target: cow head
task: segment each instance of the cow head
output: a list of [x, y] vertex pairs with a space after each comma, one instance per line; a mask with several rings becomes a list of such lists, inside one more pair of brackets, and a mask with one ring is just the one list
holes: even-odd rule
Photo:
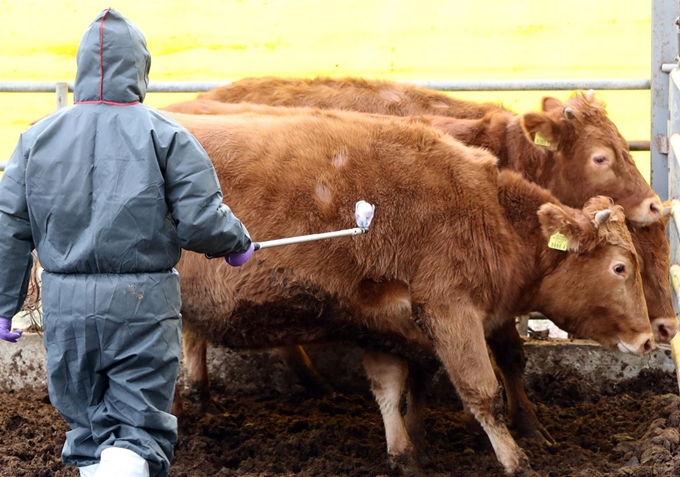
[[638, 224], [648, 224], [659, 219], [662, 212], [662, 205], [658, 197], [647, 183], [637, 168], [629, 151], [628, 144], [612, 121], [608, 118], [604, 105], [591, 93], [577, 93], [565, 103], [551, 97], [543, 98], [542, 111], [526, 113], [521, 118], [522, 129], [530, 142], [538, 147], [543, 147], [554, 151], [547, 160], [554, 163], [543, 166], [550, 175], [550, 184], [546, 186], [564, 203], [573, 206], [581, 206], [588, 198], [599, 195], [608, 196], [623, 207], [627, 218]]
[[654, 349], [653, 338], [643, 292], [639, 264], [622, 208], [612, 204], [611, 199], [602, 196], [589, 199], [582, 211], [550, 203], [542, 205], [538, 213], [543, 233], [547, 244], [550, 238], [559, 233], [566, 237], [567, 251], [552, 250], [546, 246], [543, 255], [543, 269], [547, 270], [541, 281], [536, 297], [540, 312], [548, 316], [561, 328], [578, 337], [597, 340], [604, 347], [642, 355]]
[[678, 324], [673, 306], [668, 275], [670, 263], [670, 247], [664, 231], [669, 219], [665, 217], [658, 221], [645, 227], [629, 227], [633, 241], [639, 257], [644, 292], [655, 340], [660, 343], [669, 343], [677, 332]]

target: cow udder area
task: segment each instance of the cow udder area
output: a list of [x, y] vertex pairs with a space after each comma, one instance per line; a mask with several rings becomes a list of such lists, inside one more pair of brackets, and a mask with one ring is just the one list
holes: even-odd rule
[[[387, 464], [383, 427], [378, 409], [369, 392], [339, 391], [331, 396], [313, 397], [303, 390], [289, 395], [273, 392], [255, 395], [217, 387], [212, 390], [215, 406], [212, 414], [203, 415], [192, 405], [187, 406], [174, 463], [170, 472], [170, 477], [293, 476], [379, 476], [392, 475]], [[537, 408], [538, 417], [559, 444], [553, 449], [548, 449], [530, 440], [517, 439], [531, 460], [533, 469], [543, 476], [597, 477], [602, 476], [680, 476], [679, 434], [680, 404], [675, 376], [657, 371], [643, 371], [638, 377], [596, 392], [576, 376], [534, 376], [528, 379], [529, 394]], [[0, 476], [78, 476], [77, 469], [61, 465], [59, 456], [67, 426], [50, 403], [45, 390], [0, 393]], [[440, 392], [429, 396], [425, 413], [429, 462], [423, 469], [428, 476], [491, 476], [503, 474], [487, 441], [476, 440], [466, 429], [461, 406], [453, 392]]]

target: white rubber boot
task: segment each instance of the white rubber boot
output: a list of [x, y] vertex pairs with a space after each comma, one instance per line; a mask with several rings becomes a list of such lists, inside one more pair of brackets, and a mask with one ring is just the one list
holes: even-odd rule
[[127, 449], [115, 447], [109, 447], [102, 450], [99, 467], [93, 475], [93, 477], [149, 477], [149, 470], [147, 461], [136, 453]]
[[95, 464], [91, 465], [82, 467], [79, 467], [80, 477], [94, 477], [94, 473], [95, 473], [99, 466], [99, 464]]

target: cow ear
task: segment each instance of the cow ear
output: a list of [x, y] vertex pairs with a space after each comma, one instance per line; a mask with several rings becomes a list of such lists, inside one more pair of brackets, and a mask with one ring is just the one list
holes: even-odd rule
[[541, 206], [538, 211], [538, 215], [544, 237], [548, 242], [548, 247], [567, 251], [578, 252], [581, 248], [581, 244], [584, 231], [581, 224], [576, 215], [578, 211], [561, 205], [550, 203], [546, 203]]
[[549, 149], [554, 150], [556, 146], [558, 138], [558, 125], [554, 123], [550, 116], [546, 113], [530, 112], [523, 114], [520, 118], [520, 123], [523, 131], [528, 140], [539, 147], [545, 147]]
[[558, 99], [553, 97], [544, 97], [542, 100], [542, 112], [549, 112], [555, 110], [561, 110], [564, 106], [562, 102]]

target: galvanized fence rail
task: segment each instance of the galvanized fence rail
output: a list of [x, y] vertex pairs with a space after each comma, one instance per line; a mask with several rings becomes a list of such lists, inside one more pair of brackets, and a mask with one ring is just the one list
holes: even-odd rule
[[[552, 91], [597, 90], [650, 90], [652, 83], [649, 79], [576, 79], [554, 80], [459, 80], [443, 81], [423, 80], [409, 81], [408, 83], [436, 90], [449, 92], [472, 91]], [[56, 93], [56, 103], [57, 109], [68, 105], [68, 93], [73, 91], [73, 82], [0, 82], [0, 93]], [[198, 92], [204, 92], [230, 82], [158, 82], [149, 84], [149, 92], [177, 93]], [[650, 144], [646, 141], [629, 141], [630, 150], [645, 151], [650, 149]], [[669, 73], [676, 65], [668, 63], [662, 65], [662, 70]], [[4, 170], [7, 162], [0, 162], [0, 171]]]

